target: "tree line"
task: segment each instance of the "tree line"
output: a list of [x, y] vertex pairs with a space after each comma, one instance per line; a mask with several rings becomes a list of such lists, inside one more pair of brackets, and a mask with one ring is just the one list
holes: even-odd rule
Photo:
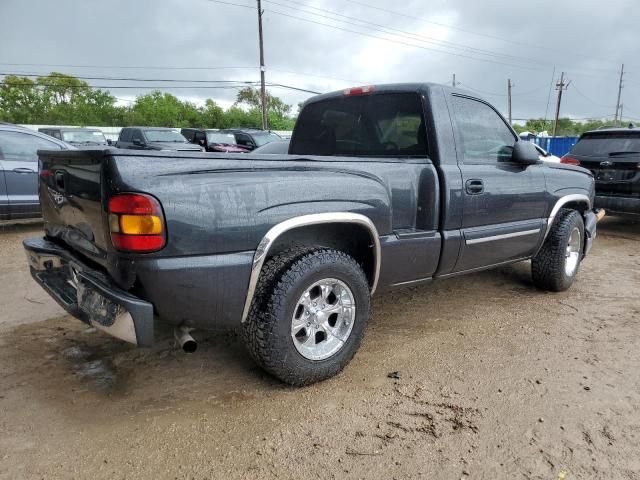
[[[210, 128], [261, 127], [260, 97], [258, 89], [248, 87], [239, 90], [234, 104], [226, 110], [216, 104], [214, 100], [208, 99], [201, 105], [181, 100], [174, 95], [157, 90], [137, 97], [129, 106], [118, 105], [116, 97], [106, 90], [92, 88], [88, 83], [70, 75], [54, 72], [35, 80], [25, 77], [7, 75], [0, 84], [0, 121], [23, 124], [115, 126], [142, 125], [172, 127], [199, 127]], [[292, 107], [277, 97], [267, 93], [267, 102], [270, 128], [276, 130], [292, 130], [295, 122]], [[557, 136], [578, 136], [586, 131], [614, 125], [613, 121], [591, 120], [580, 122], [563, 117], [558, 121]], [[529, 119], [525, 124], [514, 124], [514, 129], [519, 133], [526, 131], [537, 133], [544, 131], [551, 133], [553, 129], [553, 121], [541, 119]]]
[[[260, 95], [257, 89], [249, 87], [239, 90], [234, 104], [225, 110], [212, 99], [207, 99], [202, 106], [182, 100], [171, 94], [157, 90], [137, 97], [130, 105], [118, 105], [118, 99], [106, 90], [92, 88], [88, 83], [70, 75], [54, 72], [36, 79], [11, 75], [6, 76], [0, 84], [0, 121], [21, 124], [31, 124], [91, 126], [122, 126], [137, 125], [171, 127], [202, 127], [206, 128], [261, 127]], [[295, 122], [291, 106], [267, 92], [269, 127], [274, 130], [291, 130]]]

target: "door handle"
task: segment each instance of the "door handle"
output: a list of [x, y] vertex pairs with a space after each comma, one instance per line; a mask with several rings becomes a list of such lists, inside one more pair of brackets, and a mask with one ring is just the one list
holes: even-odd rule
[[482, 180], [478, 179], [470, 179], [465, 182], [465, 189], [467, 194], [474, 195], [480, 194], [484, 192], [484, 185]]
[[22, 174], [35, 173], [35, 170], [29, 168], [23, 167], [19, 167], [21, 168], [17, 168], [13, 169], [13, 172]]

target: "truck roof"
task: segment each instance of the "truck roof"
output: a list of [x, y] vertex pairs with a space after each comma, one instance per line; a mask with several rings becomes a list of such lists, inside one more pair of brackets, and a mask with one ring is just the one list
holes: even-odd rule
[[426, 93], [435, 88], [440, 88], [452, 92], [456, 92], [476, 97], [478, 96], [468, 91], [440, 84], [427, 82], [413, 82], [409, 83], [378, 84], [348, 88], [327, 93], [315, 96], [307, 100], [306, 104], [349, 95], [387, 93], [406, 93], [411, 92], [422, 93]]

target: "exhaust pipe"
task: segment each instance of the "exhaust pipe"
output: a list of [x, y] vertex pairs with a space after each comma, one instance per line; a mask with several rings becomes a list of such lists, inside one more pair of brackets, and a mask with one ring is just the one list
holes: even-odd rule
[[192, 328], [185, 326], [181, 326], [174, 329], [174, 334], [175, 338], [184, 352], [188, 353], [192, 353], [196, 351], [197, 347], [197, 343], [194, 338], [189, 334]]

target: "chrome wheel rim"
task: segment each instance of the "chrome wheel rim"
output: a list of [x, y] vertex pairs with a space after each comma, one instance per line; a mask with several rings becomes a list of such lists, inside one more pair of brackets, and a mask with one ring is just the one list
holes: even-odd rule
[[316, 361], [325, 359], [334, 355], [344, 346], [352, 331], [355, 318], [356, 308], [354, 296], [350, 288], [343, 282], [334, 278], [327, 278], [316, 282], [306, 289], [299, 299], [295, 306], [291, 324], [291, 336], [296, 349], [304, 358]]
[[565, 274], [568, 276], [573, 276], [578, 266], [581, 249], [581, 236], [580, 232], [578, 228], [574, 228], [571, 233], [569, 239], [568, 244], [566, 248], [565, 259]]

